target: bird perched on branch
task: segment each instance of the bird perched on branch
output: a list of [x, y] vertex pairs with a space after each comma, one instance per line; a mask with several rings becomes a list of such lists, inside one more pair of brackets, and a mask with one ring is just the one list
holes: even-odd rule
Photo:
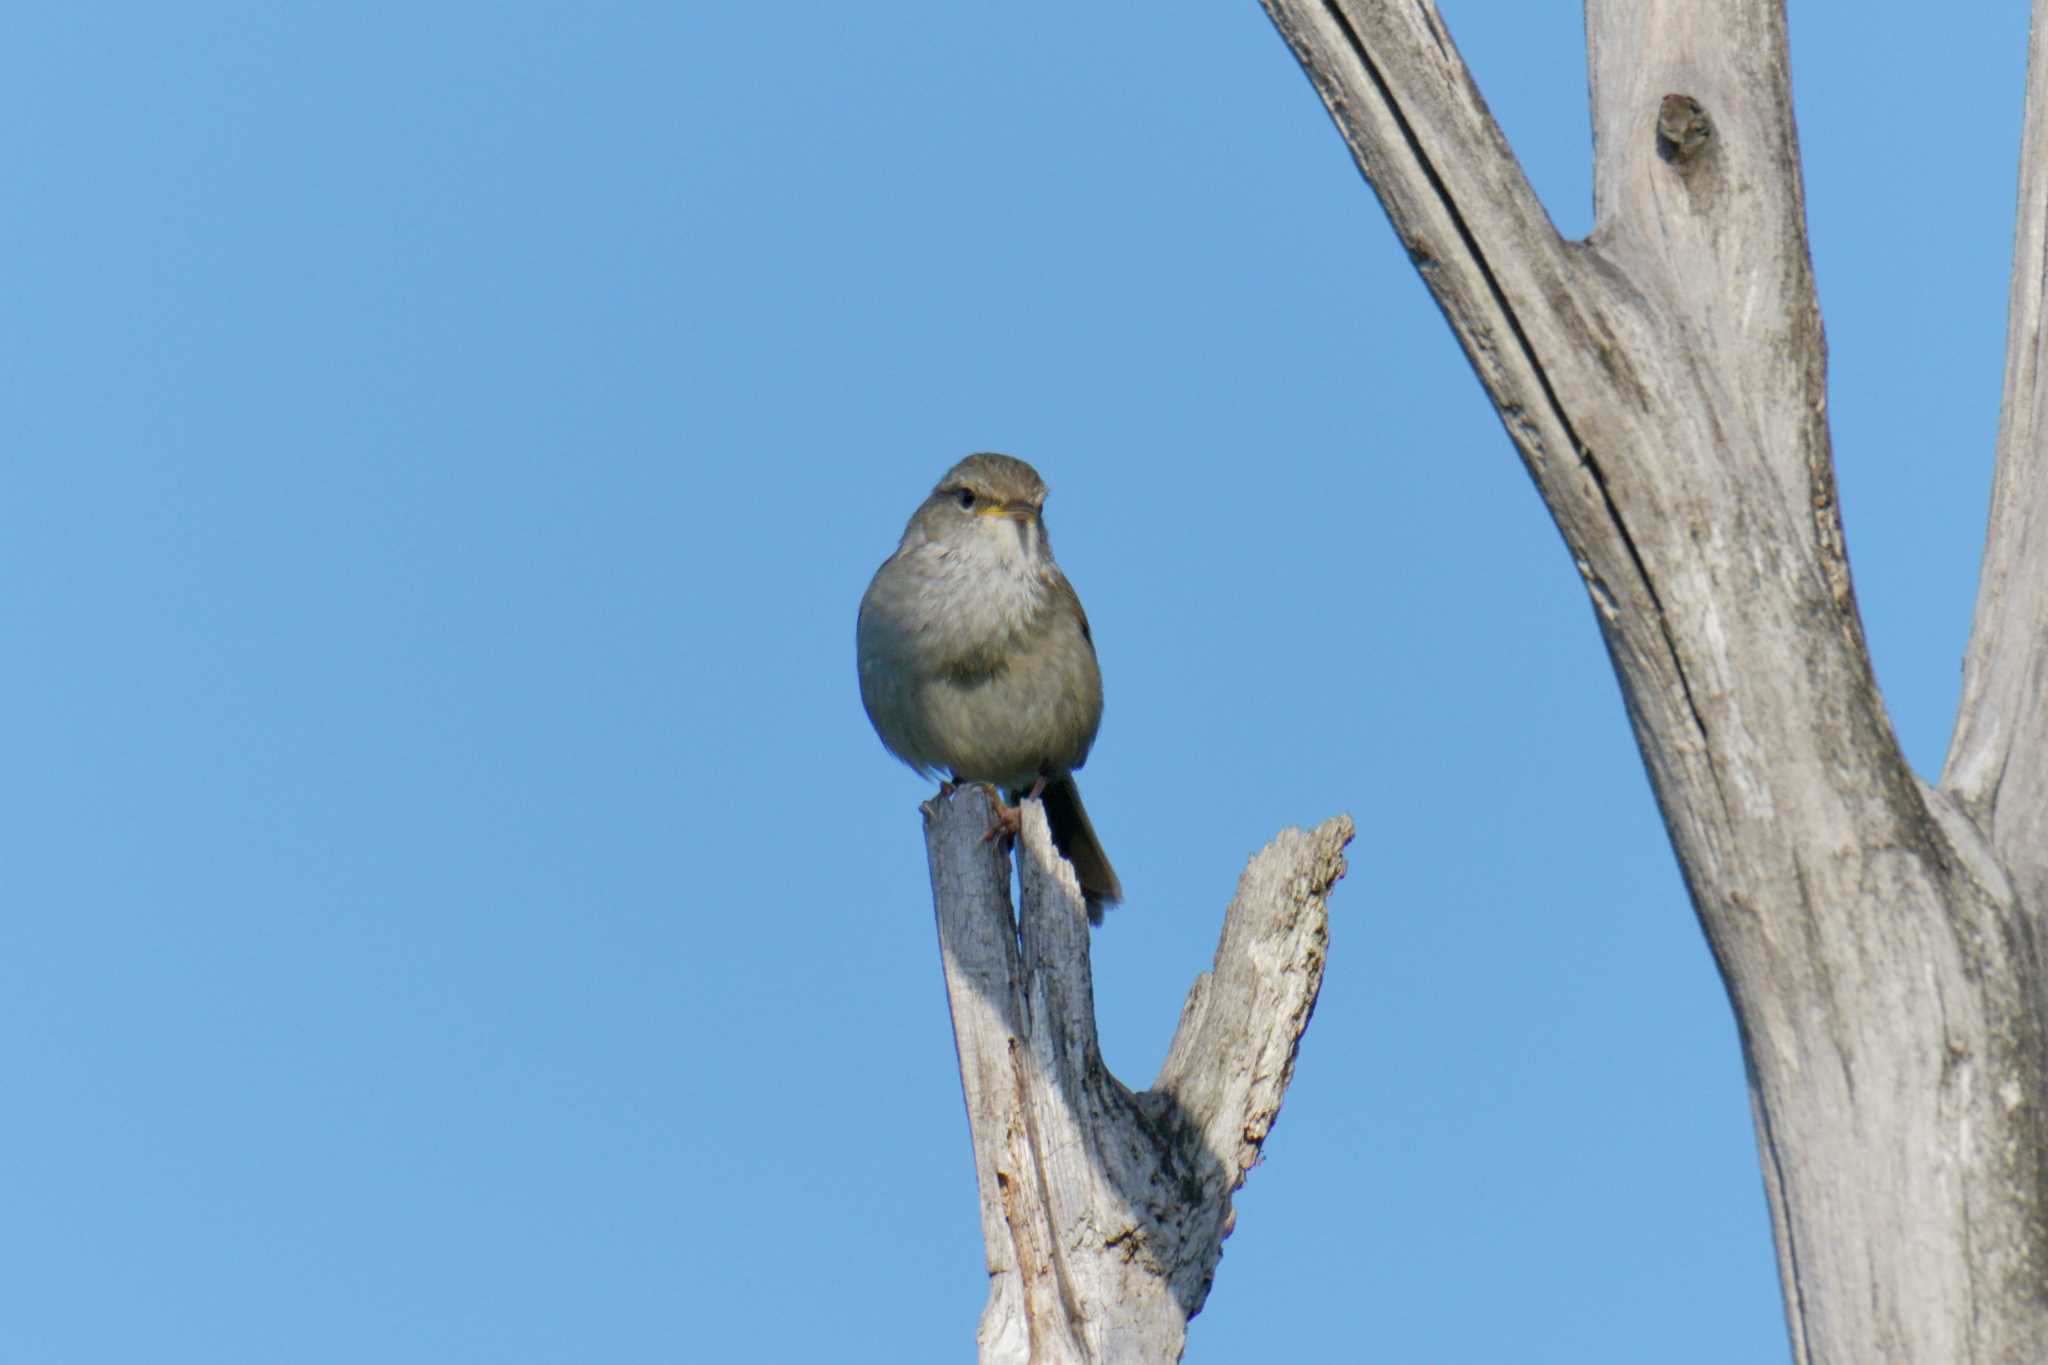
[[1122, 898], [1121, 887], [1088, 819], [1072, 774], [1086, 762], [1103, 709], [1101, 680], [1088, 622], [1076, 593], [1054, 561], [1042, 516], [1047, 487], [1030, 464], [1005, 454], [973, 454], [949, 470], [910, 519], [897, 550], [878, 569], [861, 602], [856, 636], [863, 706], [884, 746], [920, 774], [997, 786], [1013, 801], [1042, 799], [1054, 843], [1074, 868], [1092, 924]]

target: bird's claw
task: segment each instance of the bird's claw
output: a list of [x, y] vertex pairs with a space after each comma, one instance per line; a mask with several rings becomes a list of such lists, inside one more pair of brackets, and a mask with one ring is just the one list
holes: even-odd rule
[[981, 841], [985, 843], [1001, 840], [1006, 849], [1021, 831], [1021, 810], [1004, 802], [999, 791], [991, 785], [988, 790], [993, 809], [990, 822]]

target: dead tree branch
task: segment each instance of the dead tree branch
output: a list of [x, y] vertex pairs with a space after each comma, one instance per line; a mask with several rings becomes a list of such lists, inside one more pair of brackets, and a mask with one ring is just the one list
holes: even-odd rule
[[1352, 822], [1341, 816], [1308, 833], [1288, 830], [1250, 862], [1227, 914], [1213, 971], [1197, 978], [1160, 1075], [1150, 1090], [1134, 1094], [1106, 1070], [1097, 1047], [1086, 914], [1072, 871], [1054, 852], [1039, 803], [1027, 801], [1018, 845], [1022, 914], [1011, 913], [1008, 858], [983, 838], [992, 812], [980, 788], [929, 804], [927, 842], [939, 935], [974, 1151], [991, 1285], [978, 1336], [984, 1365], [1178, 1361], [1189, 1319], [1205, 1299], [1233, 1219], [1231, 1203], [1275, 1119], [1321, 982], [1327, 938], [1327, 895], [1342, 872]]
[[2036, 919], [2048, 889], [2048, 482], [2035, 421], [2043, 280], [2041, 34], [2037, 29], [2007, 413], [1983, 599], [1948, 794], [1917, 780], [1900, 753], [1869, 667], [1837, 509], [1826, 403], [1826, 351], [1809, 261], [1782, 0], [1587, 0], [1597, 229], [1584, 243], [1562, 242], [1543, 213], [1429, 0], [1264, 0], [1461, 342], [1556, 522], [1587, 586], [1668, 831], [1740, 1026], [1795, 1355], [1802, 1362], [2048, 1360], [2048, 1064]]

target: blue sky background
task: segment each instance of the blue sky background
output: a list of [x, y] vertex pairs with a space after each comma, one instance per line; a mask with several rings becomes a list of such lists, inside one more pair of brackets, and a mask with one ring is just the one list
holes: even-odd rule
[[[1578, 579], [1467, 368], [1304, 80], [1256, 5], [550, 3], [72, 4], [15, 6], [0, 59], [0, 750], [0, 1078], [0, 1363], [966, 1361], [986, 1281], [915, 806], [928, 793], [869, 733], [852, 673], [854, 604], [924, 490], [960, 454], [991, 447], [1033, 459], [1055, 487], [1049, 524], [1101, 644], [1109, 711], [1083, 786], [1130, 897], [1096, 938], [1097, 994], [1109, 1062], [1135, 1085], [1149, 1080], [1244, 859], [1281, 825], [1357, 816], [1321, 1003], [1188, 1361], [1779, 1362], [1787, 1351], [1734, 1028], [1672, 863]], [[1884, 3], [1795, 7], [1794, 60], [1842, 490], [1858, 590], [1891, 713], [1916, 763], [1937, 766], [1951, 723], [1989, 488], [2023, 79], [2025, 6]], [[1591, 227], [1579, 7], [1451, 0], [1445, 15], [1561, 228]]]

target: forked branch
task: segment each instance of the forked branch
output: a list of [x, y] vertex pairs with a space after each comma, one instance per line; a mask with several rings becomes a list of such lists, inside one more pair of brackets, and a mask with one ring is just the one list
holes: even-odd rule
[[1197, 978], [1155, 1087], [1135, 1095], [1106, 1070], [1097, 1047], [1086, 913], [1070, 868], [1055, 854], [1039, 803], [1026, 802], [1019, 844], [1022, 915], [1011, 914], [1008, 859], [983, 838], [992, 811], [981, 788], [965, 788], [928, 806], [927, 842], [939, 935], [974, 1151], [991, 1285], [978, 1336], [983, 1365], [1177, 1361], [1189, 1319], [1205, 1300], [1232, 1218], [1230, 1197], [1255, 1162], [1281, 1102], [1320, 985], [1327, 937], [1327, 895], [1346, 867], [1341, 852], [1353, 833], [1349, 817], [1337, 817], [1312, 832], [1288, 831], [1251, 860], [1227, 914], [1213, 972]]
[[1586, 581], [1668, 832], [1740, 1025], [1796, 1360], [1807, 1362], [2048, 1360], [2048, 1051], [2038, 913], [2048, 900], [2048, 432], [2040, 381], [2048, 268], [2048, 105], [2037, 16], [2007, 403], [1990, 545], [1949, 789], [1930, 789], [1911, 774], [1885, 714], [1865, 648], [1840, 525], [1826, 412], [1826, 352], [1808, 256], [1783, 0], [1586, 0], [1594, 127], [1596, 231], [1583, 243], [1562, 244], [1541, 212], [1429, 0], [1262, 0], [1334, 119], [1488, 391]]

